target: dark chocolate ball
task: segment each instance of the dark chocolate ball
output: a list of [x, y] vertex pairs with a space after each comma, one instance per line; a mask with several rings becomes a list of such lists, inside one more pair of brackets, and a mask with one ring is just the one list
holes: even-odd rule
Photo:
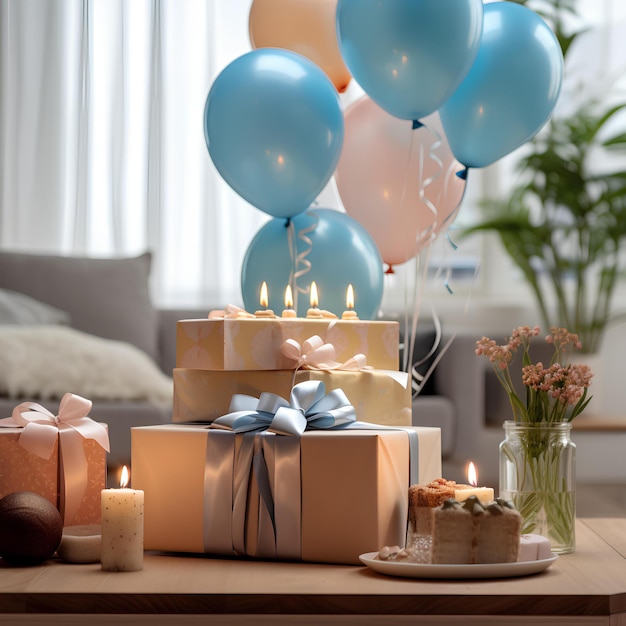
[[63, 521], [59, 512], [52, 503], [42, 496], [31, 492], [14, 492], [0, 499], [0, 557], [15, 565], [34, 565], [40, 563], [53, 556], [61, 541], [63, 528]]

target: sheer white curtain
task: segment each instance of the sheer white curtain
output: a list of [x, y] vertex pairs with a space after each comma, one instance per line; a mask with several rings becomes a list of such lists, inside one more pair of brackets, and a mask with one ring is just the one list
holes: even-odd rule
[[[216, 173], [205, 145], [202, 121], [204, 103], [212, 81], [226, 64], [250, 49], [247, 27], [251, 0], [0, 0], [0, 247], [94, 255], [135, 254], [147, 249], [154, 251], [153, 290], [156, 303], [168, 305], [211, 305], [239, 301], [239, 268], [250, 239], [268, 217], [239, 198]], [[588, 74], [605, 74], [610, 60], [622, 64], [624, 38], [618, 24], [626, 19], [626, 4], [619, 0], [578, 0], [586, 21], [595, 26], [596, 41], [582, 57], [599, 62]], [[471, 287], [489, 297], [516, 288], [505, 254], [491, 244], [482, 249], [483, 269], [480, 285]], [[475, 198], [507, 187], [515, 155], [472, 178], [461, 213], [464, 220], [474, 208]], [[318, 199], [321, 206], [341, 206], [333, 182]], [[403, 294], [403, 288], [389, 283], [385, 295]], [[357, 88], [343, 98], [344, 106], [361, 92]], [[462, 248], [455, 255], [475, 254], [476, 242], [467, 254]]]
[[150, 248], [155, 254], [153, 277], [155, 301], [164, 305], [211, 304], [239, 300], [239, 266], [249, 241], [267, 216], [244, 202], [227, 187], [213, 167], [204, 140], [202, 118], [205, 99], [213, 79], [227, 63], [250, 49], [247, 27], [250, 0], [1, 0], [0, 9], [0, 174], [1, 178], [0, 245], [5, 248], [99, 256], [139, 253]]

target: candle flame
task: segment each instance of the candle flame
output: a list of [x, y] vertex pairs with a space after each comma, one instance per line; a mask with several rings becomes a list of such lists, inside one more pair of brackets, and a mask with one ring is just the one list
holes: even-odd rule
[[346, 300], [346, 304], [347, 308], [351, 310], [354, 309], [354, 292], [352, 284], [349, 284], [347, 290]]
[[121, 488], [126, 488], [129, 483], [129, 471], [126, 465], [124, 465], [121, 472], [120, 485]]
[[263, 281], [260, 292], [260, 303], [262, 307], [267, 308], [268, 304], [269, 304], [268, 295], [268, 290], [267, 285], [265, 281]]
[[285, 298], [284, 300], [286, 309], [287, 308], [293, 308], [293, 297], [292, 290], [290, 285], [287, 285], [286, 289], [285, 290]]
[[473, 462], [470, 462], [468, 466], [467, 473], [468, 481], [472, 486], [476, 487], [478, 483], [477, 476], [477, 471], [475, 466]]
[[317, 286], [315, 281], [314, 280], [311, 284], [310, 289], [310, 303], [311, 307], [318, 307], [319, 303], [318, 293]]

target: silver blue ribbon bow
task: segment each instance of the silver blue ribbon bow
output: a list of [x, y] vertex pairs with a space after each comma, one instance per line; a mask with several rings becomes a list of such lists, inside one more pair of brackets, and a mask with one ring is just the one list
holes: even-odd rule
[[326, 393], [324, 381], [310, 380], [296, 384], [292, 389], [289, 402], [275, 394], [264, 392], [258, 399], [244, 394], [235, 394], [231, 400], [229, 413], [214, 420], [210, 427], [223, 429], [238, 433], [266, 431], [281, 435], [298, 436], [309, 429], [329, 429], [342, 428], [357, 425], [355, 409], [341, 388]]

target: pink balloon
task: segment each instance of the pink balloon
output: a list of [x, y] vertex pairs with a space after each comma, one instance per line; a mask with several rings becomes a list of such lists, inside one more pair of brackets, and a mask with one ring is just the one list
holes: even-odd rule
[[455, 219], [466, 183], [455, 174], [465, 168], [452, 156], [437, 114], [424, 117], [425, 127], [413, 130], [411, 121], [401, 120], [386, 112], [366, 95], [349, 106], [345, 112], [345, 132], [343, 148], [335, 175], [339, 194], [346, 212], [362, 224], [374, 238], [384, 262], [390, 266], [401, 264], [414, 257], [420, 249], [443, 231]]

